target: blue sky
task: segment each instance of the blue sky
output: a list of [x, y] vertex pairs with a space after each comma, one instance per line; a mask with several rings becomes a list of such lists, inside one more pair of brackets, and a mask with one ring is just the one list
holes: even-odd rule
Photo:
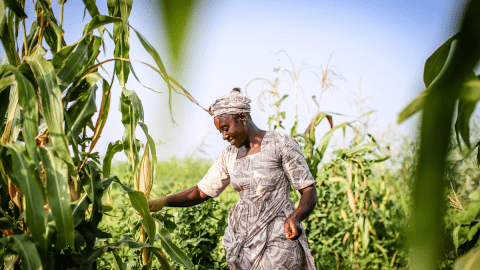
[[[259, 77], [274, 79], [273, 69], [277, 67], [292, 68], [284, 54], [273, 54], [281, 50], [287, 51], [297, 68], [303, 60], [310, 68], [302, 72], [299, 82], [309, 103], [309, 111], [304, 100], [299, 102], [300, 131], [304, 129], [316, 111], [311, 99], [312, 94], [318, 96], [319, 86], [318, 80], [311, 71], [318, 71], [318, 67], [325, 66], [332, 52], [331, 66], [346, 79], [336, 83], [338, 90], [325, 93], [322, 99], [321, 110], [351, 115], [358, 115], [351, 103], [351, 97], [358, 95], [361, 81], [362, 96], [369, 97], [367, 107], [376, 111], [371, 132], [382, 132], [389, 123], [394, 124], [399, 111], [424, 88], [422, 82], [423, 66], [428, 56], [453, 33], [451, 25], [456, 13], [454, 1], [445, 0], [429, 1], [347, 1], [200, 1], [190, 22], [190, 33], [185, 42], [183, 69], [172, 73], [199, 102], [204, 108], [236, 86], [243, 88], [252, 79]], [[190, 155], [201, 146], [204, 155], [213, 158], [227, 146], [214, 126], [212, 117], [182, 97], [174, 97], [174, 110], [175, 126], [170, 119], [165, 94], [157, 94], [141, 87], [131, 75], [126, 88], [136, 91], [143, 102], [145, 111], [145, 120], [155, 141], [163, 141], [156, 148], [160, 158], [167, 158], [174, 155], [182, 157]], [[164, 30], [156, 8], [147, 1], [134, 1], [129, 23], [142, 33], [157, 49], [167, 64], [167, 69], [172, 70], [163, 36]], [[121, 139], [123, 131], [120, 113], [117, 108], [121, 87], [116, 87], [113, 92], [111, 110], [108, 121], [96, 150], [103, 155], [109, 142]], [[64, 27], [68, 44], [80, 38], [83, 26], [79, 24], [83, 15], [83, 4], [79, 1], [68, 1], [65, 6]], [[285, 125], [289, 129], [293, 122], [295, 104], [292, 79], [279, 72], [280, 84], [279, 93], [289, 95], [282, 108], [287, 114]], [[250, 85], [247, 91], [252, 99], [252, 117], [260, 128], [267, 129], [267, 118], [271, 111], [261, 112], [255, 104], [262, 84], [258, 83]], [[138, 64], [133, 64], [142, 83], [157, 90], [166, 91], [165, 85], [156, 73]], [[136, 38], [132, 35], [130, 58], [153, 63]], [[400, 133], [407, 134], [415, 123], [415, 118], [393, 129]], [[106, 1], [98, 0], [97, 4], [102, 14], [107, 14]], [[349, 121], [354, 118], [334, 117], [334, 123]], [[106, 45], [112, 49], [104, 57], [112, 57], [113, 45], [109, 40]], [[27, 2], [30, 18], [34, 17], [31, 3]], [[53, 0], [52, 5], [58, 18], [58, 4]], [[113, 65], [105, 65], [106, 70], [111, 72]], [[142, 139], [140, 128], [137, 133]]]

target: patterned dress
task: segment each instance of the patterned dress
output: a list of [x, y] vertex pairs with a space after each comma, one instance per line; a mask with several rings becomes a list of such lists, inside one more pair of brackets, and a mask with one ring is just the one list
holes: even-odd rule
[[231, 208], [228, 218], [228, 224], [223, 237], [223, 245], [226, 250], [227, 262], [232, 270], [249, 270], [253, 269], [262, 270], [315, 270], [314, 262], [310, 252], [304, 232], [298, 240], [290, 240], [285, 238], [284, 231], [284, 223], [286, 218], [295, 211], [295, 207], [289, 196], [289, 186], [292, 185], [295, 190], [302, 189], [315, 183], [298, 144], [294, 139], [280, 132], [272, 131], [267, 131], [262, 141], [260, 152], [237, 159], [238, 149], [233, 146], [227, 147], [219, 156], [202, 180], [198, 183], [198, 187], [206, 194], [212, 197], [217, 197], [230, 183], [233, 189], [239, 192], [239, 201]]

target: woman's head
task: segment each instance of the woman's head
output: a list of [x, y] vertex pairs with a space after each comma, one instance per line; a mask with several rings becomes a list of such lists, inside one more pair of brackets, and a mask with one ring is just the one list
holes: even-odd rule
[[249, 113], [239, 113], [237, 114], [224, 114], [214, 117], [214, 123], [218, 131], [222, 134], [222, 139], [226, 140], [237, 148], [239, 148], [247, 142], [249, 142], [250, 128], [255, 126], [252, 121], [251, 117]]
[[209, 112], [214, 118], [214, 122], [216, 127], [222, 135], [223, 139], [228, 141], [233, 145], [238, 148], [245, 144], [248, 140], [249, 134], [249, 128], [252, 123], [250, 115], [250, 99], [242, 95], [239, 88], [235, 88], [226, 95], [212, 103], [209, 108]]

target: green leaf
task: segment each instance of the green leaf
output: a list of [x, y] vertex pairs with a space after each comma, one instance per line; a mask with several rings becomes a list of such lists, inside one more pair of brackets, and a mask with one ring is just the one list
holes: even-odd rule
[[455, 251], [457, 252], [459, 244], [459, 230], [461, 229], [462, 225], [458, 225], [453, 231], [452, 235], [453, 237], [455, 247]]
[[374, 149], [379, 147], [380, 146], [376, 143], [374, 142], [370, 142], [365, 144], [364, 144], [344, 150], [342, 150], [342, 153], [347, 156], [353, 156], [358, 154], [362, 154], [370, 151]]
[[95, 99], [95, 88], [91, 88], [88, 94], [83, 96], [74, 103], [67, 111], [65, 116], [68, 129], [66, 137], [73, 142], [84, 128], [85, 128], [86, 124], [91, 118], [94, 114], [96, 110]]
[[479, 264], [480, 266], [480, 248], [476, 248], [471, 250], [467, 253], [456, 260], [453, 266], [453, 270], [467, 270], [476, 269]]
[[425, 63], [424, 72], [424, 82], [427, 89], [435, 79], [441, 72], [444, 67], [451, 49], [453, 41], [457, 40], [460, 34], [456, 34], [444, 43], [429, 57]]
[[166, 258], [164, 257], [160, 251], [160, 249], [154, 248], [149, 248], [149, 250], [152, 254], [156, 256], [160, 263], [163, 269], [171, 269], [171, 267], [168, 262]]
[[3, 0], [4, 4], [10, 9], [14, 11], [16, 15], [19, 19], [27, 18], [27, 16], [19, 2], [15, 0]]
[[[12, 157], [13, 164], [10, 174], [14, 174], [9, 177], [21, 191], [25, 198], [26, 206], [25, 210], [26, 214], [26, 222], [34, 242], [37, 246], [42, 254], [46, 254], [47, 249], [46, 234], [46, 212], [44, 208], [45, 203], [44, 188], [35, 170], [33, 163], [29, 157], [23, 145], [19, 143], [16, 143], [11, 145], [5, 146], [9, 151]], [[2, 164], [4, 161], [4, 157], [2, 157]]]
[[[129, 54], [130, 46], [128, 40], [128, 33], [122, 31], [119, 36], [115, 41], [114, 58], [122, 58], [129, 59]], [[130, 68], [130, 64], [128, 62], [121, 60], [115, 60], [115, 72], [118, 78], [119, 82], [122, 87], [125, 87], [126, 81], [127, 83]]]
[[325, 154], [325, 152], [333, 135], [334, 131], [340, 128], [343, 128], [350, 124], [351, 123], [346, 122], [341, 124], [340, 124], [332, 128], [327, 132], [324, 135], [318, 142], [317, 145], [318, 152], [320, 161], [322, 160]]
[[91, 221], [96, 227], [102, 219], [103, 213], [103, 205], [101, 200], [103, 193], [104, 189], [101, 183], [101, 173], [99, 169], [91, 162], [89, 162], [88, 165], [89, 170], [86, 169], [84, 170], [85, 174], [82, 180], [82, 185], [88, 196], [93, 205], [92, 216]]
[[[32, 50], [38, 45], [39, 36], [40, 32], [40, 29], [37, 24], [37, 21], [33, 21], [30, 27], [29, 33], [27, 36], [27, 40], [28, 54], [31, 54]], [[26, 56], [27, 55], [24, 46], [22, 46], [22, 56]]]
[[58, 78], [58, 83], [60, 87], [60, 90], [62, 93], [73, 80], [75, 76], [79, 73], [83, 66], [87, 57], [88, 45], [84, 38], [80, 43], [75, 51], [71, 57], [66, 63], [64, 67], [59, 71], [57, 76]]
[[20, 106], [23, 108], [24, 121], [23, 136], [27, 150], [30, 155], [34, 161], [37, 168], [40, 169], [39, 161], [36, 150], [36, 140], [38, 124], [38, 106], [36, 100], [36, 94], [34, 88], [30, 82], [19, 70], [12, 66], [8, 66], [9, 70], [13, 72], [15, 75], [18, 87], [19, 101]]
[[65, 102], [69, 102], [73, 101], [77, 99], [86, 93], [93, 87], [95, 87], [96, 83], [103, 78], [102, 77], [99, 73], [97, 73], [96, 71], [85, 76], [86, 77], [81, 80], [81, 82], [69, 88], [66, 95], [64, 99]]
[[130, 188], [124, 185], [115, 177], [115, 181], [122, 186], [122, 187], [127, 193], [134, 209], [138, 211], [143, 218], [144, 226], [146, 227], [146, 231], [149, 236], [149, 242], [152, 246], [155, 239], [154, 234], [155, 236], [155, 222], [149, 210], [148, 204], [145, 195], [141, 192]]
[[126, 266], [123, 262], [121, 257], [119, 255], [117, 250], [113, 250], [114, 260], [115, 258], [115, 264], [117, 268], [117, 269], [122, 270], [126, 270]]
[[100, 15], [98, 8], [95, 2], [95, 0], [83, 0], [83, 2], [91, 17], [93, 18], [98, 15]]
[[55, 70], [59, 70], [63, 68], [65, 64], [70, 58], [71, 57], [74, 50], [78, 44], [74, 44], [64, 47], [59, 51], [54, 54], [52, 59], [52, 63], [55, 69]]
[[49, 20], [47, 29], [45, 29], [45, 38], [49, 38], [48, 37], [47, 33], [52, 31], [55, 35], [55, 37], [54, 38], [52, 34], [53, 43], [52, 41], [53, 47], [50, 49], [55, 52], [56, 52], [62, 49], [62, 46], [65, 45], [65, 41], [63, 39], [64, 33], [65, 33], [63, 29], [53, 21]]
[[0, 92], [0, 134], [3, 134], [4, 128], [5, 118], [10, 101], [10, 94], [11, 90], [10, 89], [6, 89], [5, 91]]
[[14, 75], [10, 75], [8, 76], [2, 77], [0, 80], [0, 92], [2, 91], [14, 83], [15, 79], [15, 77]]
[[42, 113], [47, 124], [53, 145], [59, 156], [69, 164], [71, 173], [75, 175], [75, 169], [73, 165], [73, 161], [70, 155], [66, 137], [62, 127], [64, 120], [64, 114], [61, 98], [61, 93], [57, 83], [53, 65], [49, 62], [43, 59], [33, 60], [27, 60], [27, 62], [31, 67], [40, 89], [40, 94], [42, 107]]
[[162, 246], [169, 256], [176, 262], [183, 265], [188, 269], [194, 269], [194, 266], [192, 262], [187, 256], [178, 246], [173, 243], [170, 233], [164, 228], [161, 228], [157, 237], [161, 240]]
[[[19, 66], [20, 60], [15, 48], [15, 41], [13, 27], [14, 22], [13, 21], [13, 13], [11, 13], [10, 16], [4, 16], [0, 22], [0, 39], [2, 43], [5, 53], [10, 64], [14, 66]], [[12, 2], [15, 0], [10, 0], [8, 1]], [[1, 10], [4, 11], [4, 9]]]
[[75, 227], [79, 225], [81, 221], [85, 219], [85, 212], [88, 208], [89, 204], [89, 202], [87, 194], [86, 193], [75, 203], [71, 203], [71, 208], [74, 224]]
[[461, 142], [458, 135], [460, 134], [467, 147], [470, 148], [472, 147], [470, 143], [470, 127], [469, 125], [470, 119], [475, 109], [477, 103], [480, 99], [480, 81], [472, 71], [462, 85], [460, 92], [458, 107], [457, 119], [455, 125], [455, 129], [459, 146], [461, 146]]
[[103, 162], [103, 166], [102, 169], [103, 173], [107, 176], [110, 174], [111, 168], [111, 162], [115, 154], [122, 151], [123, 149], [123, 142], [119, 140], [114, 143], [109, 143]]
[[70, 205], [70, 201], [68, 181], [68, 169], [63, 160], [54, 155], [54, 151], [49, 147], [40, 147], [39, 150], [46, 178], [46, 195], [54, 218], [57, 231], [57, 242], [56, 246], [57, 250], [65, 248], [69, 246], [74, 248], [74, 225]]
[[132, 28], [135, 32], [142, 45], [148, 53], [152, 56], [161, 72], [163, 73], [165, 82], [166, 82], [169, 90], [169, 104], [170, 112], [172, 112], [172, 91], [173, 87], [172, 86], [168, 75], [165, 67], [162, 60], [159, 55], [157, 51], [138, 31]]
[[120, 18], [102, 15], [98, 15], [94, 17], [93, 17], [91, 21], [85, 26], [84, 31], [84, 36], [92, 31], [97, 28], [105, 25], [110, 23], [121, 22], [122, 22], [122, 19]]
[[122, 239], [116, 242], [109, 244], [103, 248], [113, 249], [117, 249], [121, 247], [120, 246], [124, 245], [128, 246], [129, 249], [139, 249], [145, 247], [152, 247], [150, 244], [141, 242], [137, 242], [134, 240], [129, 236], [123, 236]]
[[164, 1], [160, 2], [162, 6], [160, 10], [162, 19], [163, 17], [166, 30], [166, 39], [170, 46], [169, 46], [173, 56], [174, 63], [179, 64], [181, 61], [181, 52], [183, 48], [184, 40], [188, 29], [189, 21], [193, 8], [197, 1], [193, 0], [186, 0], [182, 1]]
[[475, 191], [469, 195], [469, 198], [474, 201], [480, 201], [480, 190], [477, 190]]
[[479, 222], [474, 225], [474, 226], [469, 229], [468, 235], [467, 237], [468, 241], [471, 241], [472, 240], [474, 236], [477, 232], [480, 226], [480, 222]]
[[38, 252], [35, 245], [31, 241], [27, 234], [15, 235], [17, 236], [10, 237], [10, 241], [13, 242], [12, 250], [18, 254], [19, 254], [22, 261], [22, 269], [30, 269], [39, 270], [43, 269], [41, 260]]

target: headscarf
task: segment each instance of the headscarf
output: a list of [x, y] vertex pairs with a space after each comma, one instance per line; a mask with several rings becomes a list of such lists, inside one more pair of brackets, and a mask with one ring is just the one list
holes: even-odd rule
[[240, 93], [240, 88], [235, 88], [224, 96], [222, 98], [218, 99], [211, 104], [208, 111], [214, 117], [219, 115], [228, 114], [249, 113], [251, 108], [249, 104], [251, 100]]

